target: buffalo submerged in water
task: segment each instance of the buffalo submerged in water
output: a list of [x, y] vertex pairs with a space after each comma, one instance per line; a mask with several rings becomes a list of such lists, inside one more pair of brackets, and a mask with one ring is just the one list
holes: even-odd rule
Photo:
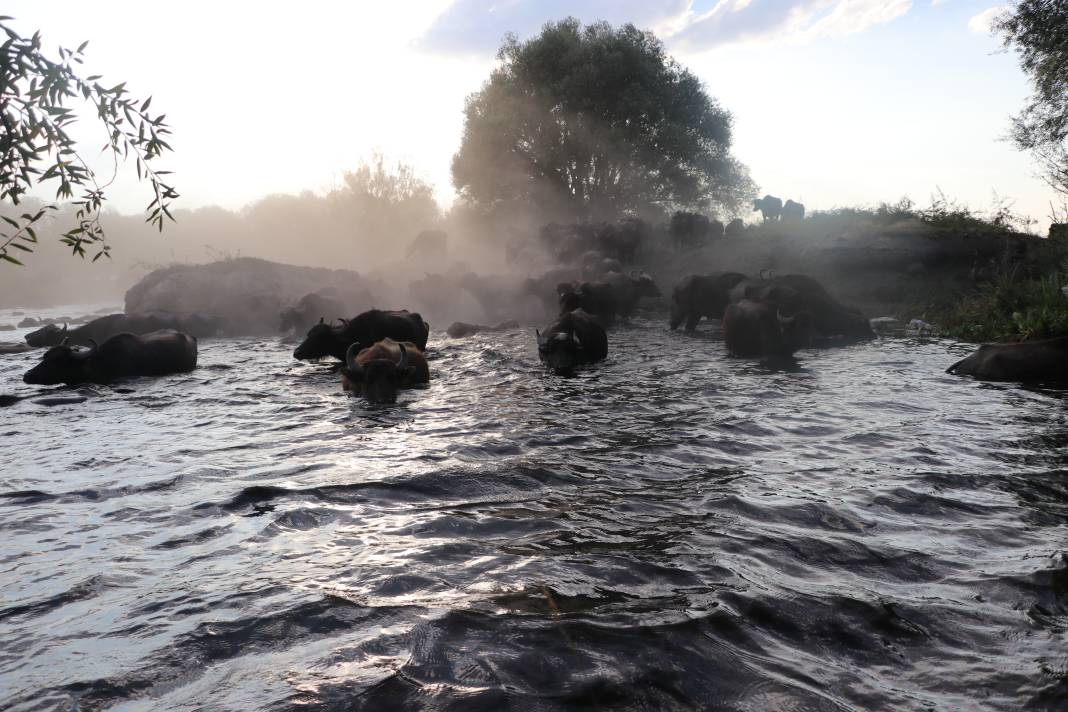
[[386, 338], [369, 347], [363, 348], [354, 343], [348, 348], [345, 358], [345, 365], [341, 368], [342, 384], [345, 390], [360, 393], [369, 401], [379, 403], [391, 403], [395, 401], [399, 389], [429, 382], [430, 376], [427, 361], [421, 350], [413, 342], [399, 342]]
[[418, 313], [411, 313], [406, 310], [388, 311], [374, 309], [362, 313], [350, 320], [341, 319], [339, 325], [331, 325], [321, 321], [309, 330], [304, 340], [292, 353], [297, 360], [311, 360], [331, 356], [344, 362], [349, 347], [353, 344], [368, 347], [386, 338], [414, 343], [420, 350], [425, 350], [429, 334], [429, 326]]
[[31, 347], [45, 347], [59, 345], [66, 339], [71, 345], [87, 345], [92, 341], [100, 343], [120, 333], [145, 334], [162, 330], [172, 330], [187, 333], [199, 339], [216, 335], [222, 321], [215, 317], [192, 314], [175, 314], [159, 313], [127, 314], [117, 313], [100, 317], [74, 329], [68, 329], [66, 325], [61, 328], [54, 324], [49, 324], [26, 335], [25, 340]]
[[957, 375], [970, 375], [978, 380], [993, 381], [1014, 381], [1024, 383], [1068, 383], [1068, 336], [1037, 341], [982, 345], [972, 354], [950, 366], [945, 372]]
[[39, 363], [25, 374], [23, 379], [26, 384], [43, 385], [93, 383], [106, 384], [122, 378], [142, 376], [158, 376], [191, 371], [197, 367], [197, 339], [187, 334], [171, 330], [162, 330], [144, 335], [124, 333], [113, 336], [99, 345], [92, 341], [88, 348], [74, 347], [66, 343], [50, 347]]
[[539, 359], [559, 374], [569, 374], [575, 367], [604, 360], [608, 353], [607, 335], [603, 327], [589, 314], [580, 309], [562, 315], [559, 319], [543, 331], [536, 331]]

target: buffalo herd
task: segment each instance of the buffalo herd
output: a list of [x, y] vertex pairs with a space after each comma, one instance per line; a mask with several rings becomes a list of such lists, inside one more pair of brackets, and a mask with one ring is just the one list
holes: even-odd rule
[[[669, 329], [695, 331], [703, 319], [717, 321], [728, 355], [776, 362], [791, 359], [798, 350], [848, 345], [876, 337], [866, 316], [836, 301], [816, 279], [800, 274], [748, 276], [738, 272], [686, 276], [674, 287], [670, 299]], [[30, 347], [49, 347], [38, 364], [25, 374], [24, 382], [39, 385], [93, 383], [105, 384], [124, 377], [162, 375], [192, 371], [197, 363], [197, 339], [216, 335], [218, 324], [210, 317], [155, 313], [106, 315], [71, 330], [51, 323], [25, 336]], [[315, 310], [321, 313], [292, 354], [297, 360], [337, 359], [343, 388], [374, 402], [394, 402], [400, 389], [430, 382], [426, 351], [430, 329], [419, 313], [371, 309], [354, 317], [327, 322], [324, 314], [336, 314], [341, 307], [327, 296], [310, 295], [282, 314], [282, 330], [296, 330], [307, 324]], [[579, 269], [559, 268], [519, 286], [520, 292], [538, 297], [559, 315], [548, 327], [534, 331], [539, 359], [556, 374], [565, 374], [608, 357], [608, 330], [630, 319], [641, 301], [662, 296], [652, 276], [640, 270], [623, 273], [616, 257], [585, 255]], [[1068, 338], [985, 346], [948, 368], [947, 372], [983, 380], [1033, 382], [1068, 382]], [[457, 338], [481, 332], [518, 328], [518, 322], [508, 321], [491, 327], [457, 322], [446, 333]], [[492, 291], [494, 284], [482, 278], [476, 286]]]

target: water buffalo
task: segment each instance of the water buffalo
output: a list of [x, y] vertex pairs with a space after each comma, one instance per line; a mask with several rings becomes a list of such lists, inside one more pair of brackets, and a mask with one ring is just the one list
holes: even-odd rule
[[596, 226], [594, 239], [601, 251], [610, 257], [615, 258], [623, 263], [633, 263], [638, 256], [650, 230], [648, 224], [639, 218], [633, 217], [627, 217], [614, 224], [602, 223]]
[[320, 319], [326, 317], [332, 320], [347, 312], [341, 302], [334, 298], [320, 293], [310, 293], [300, 298], [297, 303], [281, 312], [279, 326], [280, 331], [284, 334], [292, 332], [305, 332]]
[[614, 323], [619, 307], [615, 288], [610, 284], [595, 282], [583, 282], [576, 285], [561, 285], [559, 300], [561, 316], [580, 309], [598, 322], [603, 328], [610, 328]]
[[448, 244], [447, 232], [440, 230], [424, 230], [419, 233], [408, 247], [405, 254], [409, 258], [417, 257], [438, 260], [446, 259], [448, 251], [447, 242]]
[[173, 330], [161, 330], [143, 335], [121, 333], [113, 336], [98, 346], [93, 341], [88, 348], [75, 348], [66, 343], [51, 347], [44, 355], [40, 363], [25, 374], [23, 379], [26, 383], [40, 385], [91, 383], [105, 384], [121, 378], [140, 376], [158, 376], [195, 370], [197, 360], [197, 340], [193, 336]]
[[722, 319], [724, 311], [730, 302], [730, 290], [745, 279], [745, 275], [735, 272], [705, 275], [690, 275], [684, 279], [673, 289], [669, 327], [674, 330], [685, 321], [685, 331], [694, 331], [703, 317], [717, 320]]
[[581, 275], [583, 279], [593, 279], [612, 272], [622, 272], [623, 268], [619, 260], [612, 257], [606, 257], [600, 251], [592, 250], [584, 254], [580, 259]]
[[669, 235], [676, 249], [697, 248], [706, 245], [710, 240], [723, 237], [724, 233], [724, 224], [717, 220], [711, 220], [703, 214], [683, 211], [678, 211], [672, 215], [668, 228]]
[[722, 325], [726, 348], [731, 355], [749, 358], [789, 358], [799, 349], [809, 346], [811, 321], [807, 312], [800, 312], [788, 317], [783, 315], [770, 304], [743, 299], [739, 302], [728, 305], [724, 313]]
[[754, 211], [759, 210], [762, 214], [764, 222], [775, 221], [779, 219], [782, 211], [783, 205], [782, 200], [776, 197], [770, 195], [766, 195], [762, 198], [754, 201]]
[[831, 346], [844, 345], [876, 337], [867, 318], [858, 311], [839, 304], [818, 281], [805, 275], [790, 274], [768, 278], [750, 279], [739, 282], [730, 292], [731, 302], [746, 300], [769, 304], [786, 317], [801, 312], [807, 312], [811, 319], [811, 342], [813, 346]]
[[783, 222], [790, 222], [799, 223], [804, 220], [805, 208], [803, 204], [796, 202], [789, 198], [781, 209], [781, 218]]
[[74, 329], [70, 329], [65, 325], [61, 328], [54, 324], [50, 324], [26, 335], [25, 340], [30, 346], [41, 347], [58, 345], [66, 338], [72, 345], [87, 345], [91, 341], [102, 342], [120, 333], [146, 334], [151, 332], [163, 330], [173, 330], [187, 333], [196, 338], [212, 337], [216, 334], [221, 322], [218, 318], [194, 314], [188, 315], [159, 312], [138, 314], [113, 314], [100, 317]]
[[412, 342], [399, 342], [385, 338], [364, 349], [355, 343], [349, 346], [345, 355], [345, 364], [341, 370], [343, 388], [347, 391], [362, 393], [367, 400], [378, 403], [390, 403], [395, 402], [398, 389], [430, 381], [428, 364], [422, 351]]
[[744, 221], [740, 218], [733, 219], [726, 225], [724, 233], [727, 238], [739, 238], [745, 236], [746, 227]]
[[605, 330], [584, 310], [580, 309], [564, 314], [543, 332], [536, 331], [539, 358], [558, 374], [570, 373], [577, 366], [596, 362], [607, 358], [607, 336]]
[[481, 332], [498, 332], [518, 328], [519, 324], [516, 320], [510, 320], [490, 326], [484, 325], [472, 324], [464, 322], [455, 322], [449, 326], [446, 331], [447, 335], [453, 338], [462, 338], [474, 335]]
[[661, 296], [661, 293], [652, 277], [644, 271], [633, 270], [628, 274], [614, 272], [607, 274], [602, 278], [603, 282], [612, 286], [615, 292], [619, 316], [625, 319], [630, 317], [640, 300], [644, 298], [656, 298]]
[[411, 313], [406, 310], [388, 311], [373, 309], [362, 313], [350, 320], [339, 319], [340, 324], [335, 326], [322, 321], [309, 330], [304, 340], [294, 351], [294, 357], [302, 361], [332, 356], [344, 362], [349, 345], [356, 344], [366, 347], [387, 338], [414, 343], [421, 351], [425, 350], [430, 328], [418, 313]]
[[772, 282], [795, 291], [800, 296], [800, 303], [795, 311], [808, 311], [812, 318], [813, 344], [819, 346], [843, 345], [871, 339], [875, 337], [869, 321], [860, 311], [839, 304], [817, 280], [805, 275], [790, 274], [773, 278]]
[[563, 267], [550, 270], [535, 278], [528, 278], [523, 282], [520, 293], [537, 297], [543, 304], [547, 312], [554, 312], [559, 302], [562, 285], [567, 285], [569, 289], [571, 283], [581, 278], [579, 271], [571, 267]]
[[561, 290], [560, 303], [562, 313], [573, 311], [580, 308], [592, 315], [605, 327], [611, 327], [617, 315], [625, 319], [629, 318], [640, 300], [646, 297], [658, 298], [661, 294], [652, 277], [646, 273], [635, 270], [628, 275], [613, 273], [604, 276], [601, 282], [584, 282]]
[[984, 344], [969, 356], [951, 365], [945, 372], [958, 375], [970, 375], [978, 380], [991, 381], [1012, 381], [1028, 383], [1053, 382], [1068, 383], [1068, 336], [1044, 340], [999, 344]]

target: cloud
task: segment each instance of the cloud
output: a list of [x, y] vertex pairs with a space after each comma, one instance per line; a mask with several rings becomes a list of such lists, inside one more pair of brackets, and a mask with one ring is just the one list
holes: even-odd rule
[[488, 4], [477, 0], [456, 0], [432, 24], [419, 43], [420, 48], [443, 53], [486, 54], [494, 52], [507, 32], [514, 32], [522, 38], [535, 35], [545, 22], [573, 16], [586, 23], [601, 20], [616, 24], [630, 22], [641, 28], [655, 30], [671, 47], [686, 51], [700, 51], [721, 45], [754, 40], [773, 40], [789, 37], [804, 39], [853, 34], [898, 18], [909, 11], [913, 0], [643, 0], [497, 0]]
[[990, 34], [991, 30], [992, 22], [1009, 7], [1005, 5], [999, 5], [987, 9], [975, 15], [969, 19], [967, 26], [973, 32], [981, 34]]
[[630, 22], [643, 29], [655, 29], [681, 17], [689, 10], [692, 0], [563, 0], [496, 0], [490, 3], [483, 0], [456, 0], [437, 18], [419, 42], [420, 48], [446, 53], [469, 54], [490, 54], [496, 51], [506, 33], [513, 32], [522, 37], [530, 37], [537, 33], [545, 23], [573, 16], [585, 23], [603, 20], [616, 24]]
[[912, 6], [912, 0], [748, 0], [721, 0], [712, 10], [695, 18], [668, 40], [675, 46], [685, 50], [698, 51], [722, 45], [752, 40], [770, 40], [791, 37], [810, 39], [826, 36], [843, 36], [861, 32], [873, 26], [891, 21], [907, 13]]

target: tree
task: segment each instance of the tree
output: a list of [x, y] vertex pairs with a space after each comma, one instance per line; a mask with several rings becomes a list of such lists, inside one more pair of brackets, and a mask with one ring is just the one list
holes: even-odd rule
[[436, 225], [441, 219], [439, 207], [434, 199], [432, 187], [418, 176], [412, 166], [399, 161], [391, 167], [387, 165], [383, 156], [376, 153], [370, 162], [361, 164], [356, 170], [343, 174], [344, 186], [333, 191], [326, 198], [338, 217], [343, 219], [359, 242], [352, 246], [363, 252], [370, 251], [385, 256], [391, 251], [385, 248], [407, 244], [419, 231]]
[[498, 54], [499, 64], [481, 90], [467, 98], [462, 144], [452, 163], [453, 182], [463, 198], [488, 210], [533, 208], [541, 218], [613, 219], [625, 212], [661, 216], [674, 209], [736, 208], [755, 192], [745, 168], [730, 154], [732, 119], [706, 92], [698, 79], [668, 56], [658, 38], [629, 24], [616, 29], [603, 22], [583, 27], [572, 17], [557, 23], [546, 24], [538, 37], [522, 43], [513, 36], [507, 37]]
[[[169, 172], [154, 169], [154, 160], [171, 148], [164, 137], [170, 133], [163, 114], [153, 117], [148, 113], [153, 97], [140, 101], [128, 95], [124, 82], [108, 88], [99, 83], [100, 75], [81, 78], [75, 70], [82, 63], [87, 41], [74, 50], [59, 47], [57, 62], [42, 53], [40, 32], [27, 39], [6, 24], [13, 18], [0, 16], [0, 30], [7, 38], [0, 47], [0, 175], [0, 200], [18, 206], [28, 191], [41, 184], [56, 182], [55, 201], [70, 200], [75, 208], [76, 225], [63, 233], [60, 240], [84, 259], [87, 246], [95, 246], [94, 261], [110, 253], [99, 219], [101, 209], [106, 200], [105, 190], [116, 177], [119, 161], [134, 157], [138, 178], [149, 181], [153, 197], [147, 208], [147, 220], [162, 230], [164, 217], [173, 221], [169, 206], [178, 195], [164, 178]], [[114, 158], [114, 174], [103, 184], [83, 158], [68, 131], [77, 120], [76, 112], [65, 105], [71, 100], [81, 100], [91, 104], [108, 137], [103, 149]], [[34, 225], [59, 206], [52, 202], [13, 217], [4, 214], [0, 235], [0, 261], [21, 265], [14, 251], [31, 253], [38, 240]]]
[[1031, 80], [1034, 91], [1021, 113], [1013, 119], [1012, 138], [1019, 149], [1031, 151], [1042, 168], [1044, 180], [1058, 193], [1068, 197], [1068, 4], [1060, 0], [1021, 0], [994, 22], [993, 28], [1002, 35], [1005, 46], [1015, 48], [1023, 70]]

